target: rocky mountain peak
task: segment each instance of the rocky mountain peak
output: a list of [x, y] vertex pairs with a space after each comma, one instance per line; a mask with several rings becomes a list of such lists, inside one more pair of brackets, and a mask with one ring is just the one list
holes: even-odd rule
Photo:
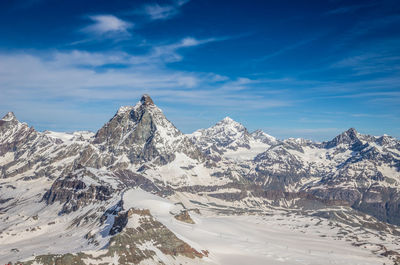
[[229, 117], [226, 117], [220, 121], [213, 126], [207, 129], [202, 129], [197, 131], [190, 135], [193, 142], [203, 150], [203, 152], [208, 153], [210, 148], [214, 149], [218, 149], [218, 153], [222, 153], [226, 151], [226, 149], [236, 150], [240, 147], [249, 148], [249, 144], [251, 137], [249, 133], [245, 127], [241, 124], [235, 121]]
[[359, 133], [353, 128], [351, 128], [337, 136], [332, 140], [328, 142], [326, 142], [326, 147], [329, 148], [334, 147], [340, 144], [346, 144], [351, 145], [357, 142], [360, 142], [359, 135]]
[[352, 143], [359, 140], [359, 134], [356, 130], [355, 128], [351, 128], [336, 137], [339, 141], [339, 143]]
[[165, 164], [175, 159], [175, 153], [179, 152], [187, 154], [189, 157], [197, 159], [201, 153], [192, 144], [189, 139], [185, 136], [168, 120], [160, 109], [156, 106], [151, 98], [147, 95], [143, 95], [139, 102], [134, 106], [129, 106], [121, 107], [115, 116], [98, 131], [93, 142], [100, 145], [101, 150], [106, 150], [117, 156], [125, 155], [129, 159], [131, 163], [138, 163], [150, 161], [154, 159], [159, 163]]
[[226, 123], [231, 123], [235, 122], [236, 123], [233, 119], [228, 116], [226, 117], [225, 118], [221, 120], [221, 122]]
[[8, 132], [9, 131], [16, 130], [23, 124], [19, 122], [13, 112], [8, 112], [0, 121], [0, 134], [3, 134]]
[[1, 119], [4, 121], [9, 121], [16, 120], [16, 117], [14, 113], [13, 112], [9, 112]]
[[129, 113], [133, 110], [137, 111], [140, 107], [144, 107], [151, 106], [157, 107], [156, 106], [150, 96], [146, 94], [144, 94], [141, 98], [139, 102], [134, 106], [121, 106], [118, 110], [116, 114], [116, 115], [121, 116], [126, 115], [124, 114]]
[[149, 95], [148, 94], [144, 94], [141, 98], [140, 101], [143, 105], [147, 106], [151, 105], [155, 105], [153, 101]]
[[244, 129], [244, 126], [240, 123], [227, 116], [228, 117], [226, 117], [217, 123], [216, 125], [221, 125], [225, 126], [228, 125], [243, 127]]
[[382, 136], [377, 138], [376, 142], [381, 145], [384, 146], [394, 146], [399, 145], [400, 147], [400, 141], [399, 141], [395, 138], [391, 136], [385, 134]]
[[[147, 95], [143, 95], [139, 102], [134, 106], [122, 106], [110, 121], [105, 124], [96, 134], [94, 142], [104, 144], [114, 149], [118, 146], [124, 146], [127, 148], [131, 148], [133, 143], [144, 145], [148, 140], [153, 138], [155, 131], [164, 127], [168, 127], [167, 131], [173, 131], [173, 134], [177, 134], [177, 130], [165, 117], [160, 109], [155, 106], [151, 98]], [[147, 108], [147, 106], [152, 106], [155, 108]]]
[[215, 124], [213, 127], [209, 128], [210, 129], [214, 129], [216, 133], [217, 132], [220, 133], [224, 132], [229, 134], [230, 135], [231, 135], [239, 133], [243, 133], [248, 134], [248, 132], [246, 128], [240, 123], [234, 120], [229, 117], [225, 117], [225, 118]]
[[358, 133], [355, 128], [351, 128], [349, 129], [345, 132], [343, 133], [347, 135], [352, 139], [358, 138], [357, 137]]

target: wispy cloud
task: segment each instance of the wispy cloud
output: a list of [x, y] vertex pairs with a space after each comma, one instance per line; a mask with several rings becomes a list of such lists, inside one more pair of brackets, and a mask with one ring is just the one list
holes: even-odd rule
[[[370, 35], [382, 32], [386, 28], [392, 27], [394, 28], [399, 27], [400, 23], [400, 15], [396, 14], [394, 15], [389, 15], [381, 17], [369, 17], [365, 19], [359, 21], [353, 26], [348, 28], [348, 30], [344, 32], [342, 36], [338, 35], [337, 38], [338, 41], [335, 44], [335, 50], [339, 50], [347, 46], [355, 41], [354, 45], [360, 45], [360, 39]], [[362, 44], [369, 44], [363, 41]], [[372, 38], [372, 40], [376, 41], [376, 38]], [[385, 40], [382, 37], [381, 40]]]
[[343, 14], [352, 13], [360, 10], [366, 8], [372, 7], [378, 5], [378, 2], [371, 2], [369, 3], [365, 3], [357, 5], [354, 5], [342, 6], [335, 9], [333, 9], [325, 13], [327, 15], [332, 15]]
[[107, 15], [95, 15], [87, 17], [94, 23], [90, 25], [83, 28], [82, 31], [83, 32], [98, 36], [105, 37], [128, 36], [130, 36], [129, 29], [133, 27], [132, 23], [125, 21], [113, 15], [105, 14]]
[[189, 2], [189, 0], [180, 0], [178, 1], [173, 1], [172, 4], [167, 5], [151, 4], [145, 5], [143, 8], [143, 13], [147, 15], [151, 20], [164, 20], [169, 19], [179, 14], [180, 8], [180, 7]]
[[393, 42], [392, 43], [386, 42], [386, 47], [382, 49], [376, 48], [377, 44], [375, 44], [375, 48], [371, 48], [370, 50], [363, 53], [356, 54], [352, 56], [346, 57], [336, 62], [331, 65], [332, 68], [346, 68], [351, 70], [353, 75], [365, 75], [383, 73], [394, 73], [400, 71], [400, 56], [396, 55], [398, 49], [399, 41]]
[[358, 118], [396, 118], [392, 115], [388, 114], [379, 114], [363, 113], [353, 113], [355, 114], [350, 114], [350, 116]]
[[186, 37], [181, 40], [167, 44], [157, 45], [148, 45], [148, 52], [141, 54], [131, 54], [122, 51], [116, 52], [101, 52], [103, 53], [90, 52], [79, 50], [74, 50], [70, 52], [55, 53], [53, 58], [56, 62], [59, 59], [66, 63], [77, 66], [87, 66], [96, 67], [108, 64], [131, 65], [147, 65], [162, 64], [180, 61], [184, 58], [179, 53], [179, 49], [186, 48], [195, 47], [209, 42], [218, 41], [217, 39], [209, 39], [201, 40], [191, 37]]
[[182, 56], [178, 53], [178, 50], [184, 48], [194, 47], [208, 43], [213, 42], [222, 41], [220, 40], [225, 40], [225, 38], [214, 38], [202, 39], [198, 39], [191, 37], [187, 37], [181, 40], [181, 41], [165, 45], [159, 45], [154, 47], [153, 49], [152, 56], [158, 58], [162, 58], [164, 61], [169, 62], [174, 62], [182, 60]]
[[312, 38], [311, 38], [299, 41], [293, 44], [289, 45], [277, 50], [276, 51], [253, 60], [253, 61], [257, 62], [261, 62], [277, 56], [279, 56], [289, 51], [294, 50], [300, 47], [308, 44], [317, 39], [319, 37], [314, 37]]
[[172, 18], [171, 17], [177, 14], [178, 10], [176, 7], [171, 5], [161, 6], [157, 4], [152, 4], [154, 5], [148, 5], [144, 7], [144, 9], [145, 13], [153, 20], [164, 19]]
[[[67, 52], [57, 51], [45, 55], [32, 52], [28, 53], [0, 54], [0, 90], [2, 94], [0, 101], [1, 110], [5, 111], [30, 108], [35, 108], [48, 102], [67, 101], [71, 104], [78, 104], [79, 102], [94, 103], [103, 101], [133, 104], [142, 93], [148, 93], [164, 102], [188, 104], [195, 106], [206, 106], [214, 108], [244, 110], [276, 108], [291, 105], [289, 101], [274, 97], [265, 98], [261, 93], [254, 94], [243, 87], [257, 85], [258, 81], [242, 77], [232, 80], [228, 77], [212, 73], [189, 72], [170, 69], [165, 66], [172, 58], [182, 60], [182, 56], [178, 54], [179, 49], [194, 47], [215, 40], [211, 39], [199, 40], [191, 37], [187, 37], [177, 42], [166, 45], [154, 46], [147, 54], [133, 55], [122, 52], [106, 52], [100, 53], [77, 50]], [[226, 90], [225, 87], [238, 87], [242, 85], [243, 89]], [[121, 68], [108, 67], [113, 64], [125, 66]], [[68, 108], [68, 104], [59, 106]]]
[[352, 94], [344, 95], [338, 95], [328, 97], [330, 98], [354, 98], [373, 97], [387, 97], [394, 98], [392, 97], [400, 98], [400, 92], [394, 91], [386, 91], [384, 92], [369, 92]]

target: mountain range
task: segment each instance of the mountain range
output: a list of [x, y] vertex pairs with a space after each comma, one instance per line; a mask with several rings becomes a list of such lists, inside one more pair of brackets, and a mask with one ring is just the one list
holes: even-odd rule
[[329, 141], [317, 142], [298, 138], [278, 139], [260, 130], [250, 132], [241, 124], [227, 117], [208, 129], [200, 129], [191, 134], [184, 134], [171, 123], [148, 95], [144, 95], [136, 105], [121, 107], [111, 119], [95, 133], [85, 131], [66, 133], [48, 131], [40, 132], [19, 121], [12, 112], [7, 113], [0, 121], [0, 262], [24, 264], [245, 264], [322, 264], [327, 261], [337, 264], [400, 264], [400, 141], [393, 137], [364, 135], [351, 128]]

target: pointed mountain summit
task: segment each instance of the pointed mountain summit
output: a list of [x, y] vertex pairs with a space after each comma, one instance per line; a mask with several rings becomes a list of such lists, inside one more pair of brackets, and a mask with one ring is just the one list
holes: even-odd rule
[[16, 117], [14, 113], [12, 112], [8, 112], [0, 121], [0, 126], [7, 126], [7, 127], [18, 124], [19, 122]]
[[222, 119], [222, 120], [217, 123], [218, 125], [218, 123], [231, 124], [241, 124], [237, 122], [228, 116]]
[[195, 142], [204, 152], [209, 153], [207, 149], [211, 148], [218, 152], [218, 153], [222, 153], [226, 151], [226, 149], [236, 150], [240, 147], [249, 148], [249, 142], [251, 137], [247, 129], [241, 124], [235, 121], [229, 117], [226, 117], [220, 121], [213, 126], [207, 129], [202, 129], [198, 130], [192, 134], [190, 136], [193, 142]]
[[11, 134], [14, 133], [23, 127], [26, 127], [27, 130], [28, 126], [18, 121], [14, 113], [12, 112], [8, 112], [0, 121], [0, 136], [4, 136], [4, 138], [7, 134], [9, 138]]
[[222, 127], [227, 131], [231, 130], [232, 131], [247, 131], [247, 129], [240, 123], [227, 116], [225, 118], [218, 122], [212, 127], [210, 128]]
[[117, 156], [122, 155], [126, 155], [130, 162], [136, 164], [138, 163], [152, 161], [158, 164], [165, 164], [174, 160], [177, 153], [183, 153], [193, 159], [202, 160], [203, 158], [200, 151], [194, 146], [187, 136], [183, 134], [166, 118], [161, 110], [154, 103], [149, 95], [143, 95], [139, 102], [134, 106], [127, 106], [121, 107], [111, 120], [104, 125], [96, 134], [93, 143], [99, 145], [101, 150], [110, 152]]
[[140, 102], [144, 105], [148, 106], [150, 105], [154, 105], [154, 103], [150, 96], [148, 94], [144, 94], [141, 99]]
[[[18, 173], [22, 173], [29, 170], [37, 163], [43, 161], [43, 153], [55, 145], [56, 140], [52, 140], [45, 135], [37, 131], [33, 127], [29, 127], [26, 123], [18, 121], [18, 120], [13, 112], [8, 112], [0, 121], [0, 157], [8, 153], [9, 156], [13, 157], [15, 164], [18, 160], [20, 167], [14, 173], [10, 173], [10, 175]], [[5, 175], [8, 165], [0, 163], [0, 179], [3, 173]]]
[[17, 120], [16, 119], [16, 117], [14, 113], [13, 112], [9, 112], [0, 120], [5, 121]]
[[333, 139], [332, 140], [325, 143], [325, 147], [327, 148], [331, 148], [337, 146], [341, 144], [352, 145], [356, 143], [360, 143], [360, 139], [359, 138], [360, 134], [353, 128], [351, 128], [337, 136]]

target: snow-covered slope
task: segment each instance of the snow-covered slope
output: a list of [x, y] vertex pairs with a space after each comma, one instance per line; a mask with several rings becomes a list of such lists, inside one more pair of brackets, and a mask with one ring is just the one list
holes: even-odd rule
[[278, 141], [275, 137], [274, 137], [270, 135], [259, 129], [251, 133], [251, 135], [253, 138], [254, 139], [262, 142], [269, 145], [273, 145], [279, 142]]
[[251, 133], [241, 124], [227, 117], [208, 129], [202, 129], [190, 135], [184, 135], [169, 121], [148, 95], [144, 95], [136, 105], [123, 107], [95, 134], [86, 131], [70, 133], [50, 132], [39, 132], [18, 120], [13, 113], [7, 113], [0, 122], [0, 262], [24, 261], [28, 264], [242, 264], [319, 264], [328, 262], [335, 264], [391, 264], [400, 261], [399, 237], [400, 211], [400, 141], [387, 135], [379, 137], [360, 134], [353, 128], [326, 142], [318, 143], [303, 139], [279, 140], [259, 130]]
[[256, 155], [264, 151], [272, 145], [277, 143], [277, 140], [273, 137], [259, 130], [255, 131], [254, 133], [250, 134], [246, 128], [241, 124], [228, 117], [227, 117], [208, 129], [202, 129], [198, 130], [193, 133], [188, 135], [195, 144], [207, 155], [215, 160], [220, 160], [222, 157], [240, 161], [253, 159]]
[[44, 131], [43, 133], [49, 137], [56, 139], [59, 139], [65, 143], [72, 144], [72, 143], [81, 141], [84, 142], [84, 141], [89, 142], [93, 139], [95, 134], [93, 132], [87, 131], [78, 131], [70, 133], [59, 132], [51, 131]]

